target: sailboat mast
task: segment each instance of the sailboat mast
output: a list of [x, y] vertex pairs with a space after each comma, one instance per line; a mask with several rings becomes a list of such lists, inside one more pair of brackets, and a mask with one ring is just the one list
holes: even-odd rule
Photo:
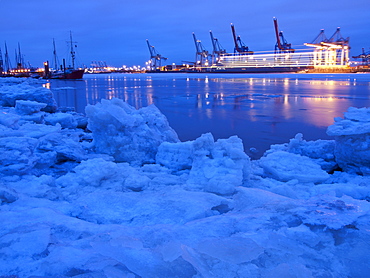
[[18, 45], [18, 55], [16, 55], [17, 59], [16, 57], [17, 61], [17, 69], [19, 69], [23, 68], [23, 58], [21, 53], [20, 44], [19, 42]]
[[53, 50], [54, 66], [54, 70], [57, 70], [59, 65], [58, 64], [56, 49], [55, 40], [53, 37]]
[[75, 66], [74, 62], [75, 60], [75, 52], [73, 46], [72, 33], [70, 30], [70, 44], [71, 50], [70, 54], [71, 53], [72, 63], [72, 67], [74, 70]]
[[11, 68], [10, 62], [9, 60], [9, 56], [7, 48], [7, 45], [5, 41], [5, 62], [6, 72], [9, 73]]
[[1, 51], [1, 47], [0, 49], [0, 74], [2, 74], [4, 70], [3, 65], [4, 67], [2, 53]]
[[18, 70], [18, 54], [16, 48], [15, 50], [15, 55], [16, 67]]

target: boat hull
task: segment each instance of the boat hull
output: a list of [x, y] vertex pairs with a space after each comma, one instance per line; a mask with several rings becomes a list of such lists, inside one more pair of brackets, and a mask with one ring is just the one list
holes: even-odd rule
[[82, 79], [85, 71], [84, 69], [80, 70], [75, 70], [63, 72], [50, 72], [49, 76], [46, 78], [51, 79]]

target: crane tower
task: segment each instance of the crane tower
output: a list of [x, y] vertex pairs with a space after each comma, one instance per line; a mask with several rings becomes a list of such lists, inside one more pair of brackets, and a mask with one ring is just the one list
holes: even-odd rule
[[197, 40], [195, 35], [196, 34], [192, 33], [196, 49], [196, 53], [195, 64], [197, 66], [201, 66], [201, 67], [210, 65], [208, 60], [209, 56], [211, 56], [207, 50], [206, 51], [200, 40]]
[[156, 51], [154, 46], [150, 45], [148, 38], [146, 41], [147, 43], [150, 54], [150, 66], [151, 70], [156, 70], [161, 67], [161, 61], [163, 60], [167, 60], [168, 58], [163, 57], [159, 54]]
[[219, 62], [220, 58], [221, 55], [226, 53], [226, 50], [222, 47], [217, 38], [215, 38], [214, 39], [213, 34], [211, 30], [210, 33], [213, 48], [212, 55], [212, 64]]
[[249, 50], [249, 47], [245, 45], [242, 41], [240, 36], [236, 36], [235, 28], [233, 24], [231, 24], [232, 33], [234, 41], [235, 48], [234, 49], [234, 53], [245, 54], [251, 55], [255, 52]]
[[359, 59], [361, 59], [362, 60], [362, 64], [365, 65], [370, 65], [370, 51], [367, 52], [366, 53], [364, 48], [362, 48], [362, 52], [361, 54], [356, 56], [352, 56], [352, 58]]
[[305, 43], [305, 45], [311, 47], [315, 47], [313, 61], [314, 66], [319, 67], [347, 66], [349, 59], [349, 37], [345, 38], [341, 35], [339, 26], [332, 36], [328, 40], [326, 37], [323, 28], [319, 34], [312, 43]]
[[286, 39], [285, 39], [282, 31], [279, 31], [278, 24], [278, 22], [276, 18], [273, 18], [275, 31], [276, 39], [277, 41], [275, 47], [275, 53], [293, 53], [294, 51], [295, 50], [291, 48], [291, 44], [286, 41]]

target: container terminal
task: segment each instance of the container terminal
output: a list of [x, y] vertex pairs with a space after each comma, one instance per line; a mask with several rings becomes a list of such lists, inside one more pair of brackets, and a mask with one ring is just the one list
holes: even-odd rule
[[210, 35], [213, 49], [212, 52], [207, 51], [204, 47], [201, 41], [197, 39], [195, 33], [192, 34], [195, 46], [195, 62], [191, 62], [181, 65], [170, 65], [162, 66], [161, 61], [168, 59], [156, 52], [155, 48], [147, 42], [150, 54], [150, 60], [148, 61], [146, 70], [150, 72], [174, 72], [178, 71], [182, 72], [237, 73], [281, 73], [285, 72], [330, 73], [345, 73], [370, 71], [370, 52], [366, 53], [363, 49], [363, 53], [352, 58], [362, 60], [359, 62], [352, 62], [349, 58], [349, 38], [344, 38], [341, 34], [339, 26], [332, 36], [327, 38], [323, 29], [311, 43], [304, 43], [305, 48], [299, 49], [293, 49], [291, 44], [287, 42], [282, 31], [279, 30], [277, 18], [273, 18], [276, 41], [275, 50], [270, 52], [257, 52], [250, 50], [248, 46], [242, 41], [240, 36], [236, 34], [235, 27], [232, 23], [231, 28], [234, 44], [234, 53], [229, 53], [222, 47], [217, 38], [214, 37], [211, 30]]

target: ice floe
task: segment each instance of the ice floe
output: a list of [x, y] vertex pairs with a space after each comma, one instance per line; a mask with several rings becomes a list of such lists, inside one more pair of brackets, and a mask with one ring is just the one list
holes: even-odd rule
[[0, 84], [0, 269], [0, 277], [194, 277], [367, 277], [370, 272], [370, 210], [369, 131], [370, 113], [368, 108], [351, 108], [327, 130], [334, 140], [305, 141], [300, 133], [285, 144], [274, 145], [259, 159], [252, 161], [244, 151], [241, 139], [236, 136], [215, 140], [212, 134], [205, 134], [193, 141], [181, 142], [165, 117], [154, 105], [136, 110], [120, 99], [102, 100], [99, 104], [86, 106], [86, 117], [66, 109], [57, 108], [51, 91], [34, 82], [3, 78]]

